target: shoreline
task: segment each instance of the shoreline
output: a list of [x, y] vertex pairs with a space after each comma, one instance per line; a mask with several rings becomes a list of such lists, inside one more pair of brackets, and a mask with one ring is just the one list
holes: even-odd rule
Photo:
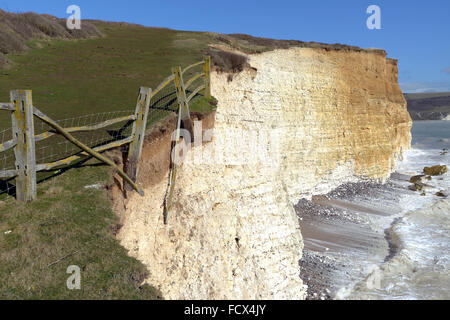
[[[326, 194], [314, 196], [310, 200], [300, 199], [295, 207], [304, 240], [303, 256], [299, 263], [301, 278], [307, 286], [307, 300], [356, 299], [421, 299], [450, 297], [450, 287], [443, 284], [450, 281], [449, 275], [450, 259], [447, 250], [450, 239], [448, 235], [450, 230], [449, 203], [449, 174], [433, 176], [421, 192], [411, 190], [410, 177], [422, 173], [424, 166], [431, 166], [440, 163], [448, 164], [448, 154], [442, 152], [440, 148], [412, 149], [405, 154], [405, 159], [398, 164], [396, 169], [384, 183], [368, 182], [345, 183]], [[436, 278], [429, 278], [431, 273]]]
[[410, 176], [394, 174], [383, 184], [374, 182], [360, 182], [343, 184], [325, 195], [315, 196], [311, 200], [301, 199], [295, 207], [296, 212], [299, 218], [305, 245], [302, 258], [299, 263], [301, 278], [308, 286], [307, 300], [330, 300], [343, 295], [342, 290], [350, 290], [353, 285], [364, 279], [376, 268], [396, 256], [401, 245], [400, 240], [392, 231], [393, 226], [401, 221], [402, 208], [398, 205], [399, 197], [403, 194], [411, 194], [415, 193], [400, 185]]

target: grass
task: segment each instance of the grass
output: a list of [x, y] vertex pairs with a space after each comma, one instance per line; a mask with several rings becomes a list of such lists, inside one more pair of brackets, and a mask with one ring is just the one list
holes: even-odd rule
[[[40, 184], [38, 190], [38, 199], [31, 203], [18, 203], [13, 198], [0, 202], [0, 299], [156, 299], [161, 295], [153, 288], [147, 285], [139, 286], [147, 273], [145, 266], [133, 258], [129, 257], [125, 249], [119, 245], [112, 232], [112, 227], [118, 223], [118, 217], [110, 210], [110, 202], [103, 187], [110, 177], [108, 168], [91, 166], [73, 170], [50, 181]], [[66, 272], [69, 265], [78, 265], [81, 270], [81, 290], [70, 290], [65, 286], [69, 276]], [[74, 252], [74, 254], [52, 265], [50, 264]], [[87, 187], [99, 184], [102, 188]]]
[[[155, 299], [161, 296], [153, 287], [140, 285], [146, 274], [146, 266], [130, 256], [114, 237], [113, 230], [119, 220], [111, 209], [111, 204], [104, 187], [98, 189], [85, 187], [98, 184], [105, 187], [110, 179], [109, 169], [102, 166], [90, 166], [71, 170], [38, 185], [38, 199], [32, 203], [20, 203], [9, 197], [0, 201], [0, 299]], [[171, 68], [177, 65], [186, 66], [200, 60], [211, 38], [210, 34], [151, 28], [125, 24], [93, 21], [104, 37], [95, 39], [63, 40], [34, 39], [27, 42], [30, 51], [7, 55], [10, 67], [0, 71], [0, 101], [9, 102], [9, 91], [15, 89], [32, 89], [34, 105], [55, 120], [95, 113], [124, 110], [134, 111], [139, 87], [144, 86], [154, 88], [171, 73]], [[81, 290], [67, 290], [66, 281], [69, 276], [66, 272], [68, 265], [78, 265], [81, 269]], [[191, 110], [201, 112], [209, 112], [214, 108], [215, 100], [199, 97], [192, 101]], [[0, 112], [0, 131], [11, 126], [9, 112]]]
[[70, 39], [96, 37], [101, 36], [100, 32], [92, 24], [84, 22], [82, 30], [69, 30], [65, 27], [66, 23], [65, 19], [61, 19], [47, 15], [40, 15], [32, 12], [22, 13], [12, 13], [6, 12], [0, 9], [0, 53], [11, 53], [24, 51], [28, 49], [26, 41], [33, 39], [58, 38], [63, 38]]
[[[74, 40], [34, 40], [34, 47], [27, 52], [8, 56], [13, 66], [7, 70], [0, 71], [0, 101], [9, 102], [9, 91], [15, 89], [32, 89], [34, 105], [56, 120], [77, 115], [109, 111], [134, 110], [139, 87], [144, 86], [154, 88], [166, 77], [171, 74], [171, 68], [177, 65], [186, 66], [201, 59], [209, 37], [201, 33], [180, 32], [172, 30], [147, 28], [131, 25], [111, 24], [96, 22], [97, 28], [106, 36], [102, 38]], [[196, 39], [195, 46], [187, 47], [183, 44], [176, 46], [176, 41], [185, 38]], [[9, 115], [0, 112], [0, 127], [10, 127]], [[37, 48], [36, 42], [40, 43], [43, 48]]]
[[199, 96], [199, 97], [192, 100], [189, 105], [190, 111], [203, 113], [207, 113], [215, 109], [217, 104], [217, 100], [213, 97], [209, 99], [206, 98], [202, 96]]

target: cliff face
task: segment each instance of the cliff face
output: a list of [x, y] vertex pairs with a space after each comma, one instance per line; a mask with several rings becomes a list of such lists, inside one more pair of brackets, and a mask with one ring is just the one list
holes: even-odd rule
[[216, 86], [215, 94], [221, 104], [234, 114], [246, 113], [243, 117], [263, 121], [265, 127], [278, 128], [282, 131], [280, 158], [280, 175], [293, 202], [297, 201], [299, 196], [308, 196], [312, 193], [328, 192], [332, 188], [343, 182], [359, 177], [382, 179], [386, 178], [394, 167], [396, 157], [400, 155], [405, 148], [409, 148], [411, 137], [411, 121], [406, 109], [406, 105], [397, 81], [397, 68], [395, 60], [388, 59], [382, 54], [374, 52], [330, 51], [300, 48], [287, 50], [279, 50], [251, 57], [251, 65], [258, 70], [254, 80], [244, 74], [237, 77], [228, 85]]
[[[292, 48], [248, 56], [252, 69], [246, 69], [230, 81], [227, 74], [212, 74], [212, 93], [219, 101], [215, 117], [214, 136], [211, 142], [197, 147], [190, 154], [178, 173], [174, 198], [175, 204], [168, 226], [163, 225], [162, 206], [167, 184], [167, 171], [162, 179], [154, 179], [151, 171], [144, 168], [159, 155], [149, 152], [149, 157], [143, 157], [140, 181], [145, 187], [146, 197], [132, 196], [127, 202], [119, 238], [132, 255], [146, 263], [150, 274], [147, 281], [160, 288], [165, 298], [301, 299], [305, 297], [305, 288], [300, 280], [298, 263], [303, 247], [300, 224], [292, 207], [300, 198], [326, 192], [342, 183], [363, 178], [385, 179], [394, 168], [395, 160], [410, 144], [411, 121], [406, 109], [406, 104], [398, 85], [396, 63], [378, 52]], [[153, 148], [149, 142], [144, 148]]]

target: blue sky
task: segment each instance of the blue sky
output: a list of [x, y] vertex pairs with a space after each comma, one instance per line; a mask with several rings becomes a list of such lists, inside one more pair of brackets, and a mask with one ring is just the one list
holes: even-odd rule
[[[66, 8], [73, 3], [81, 8], [81, 19], [99, 19], [113, 21], [124, 21], [150, 26], [167, 27], [180, 30], [211, 31], [223, 33], [242, 33], [273, 38], [348, 44], [363, 47], [373, 47], [386, 49], [389, 57], [399, 59], [399, 81], [404, 92], [450, 91], [450, 1], [446, 0], [414, 1], [400, 0], [381, 1], [349, 0], [342, 1], [326, 0], [289, 1], [285, 0], [269, 1], [262, 0], [182, 1], [173, 0], [169, 1], [135, 0], [120, 1], [90, 0], [52, 0], [48, 1], [24, 0], [0, 0], [0, 8], [7, 11], [47, 13], [60, 17], [67, 17]], [[369, 30], [366, 26], [366, 21], [369, 16], [366, 12], [368, 5], [378, 5], [381, 10], [381, 30]]]

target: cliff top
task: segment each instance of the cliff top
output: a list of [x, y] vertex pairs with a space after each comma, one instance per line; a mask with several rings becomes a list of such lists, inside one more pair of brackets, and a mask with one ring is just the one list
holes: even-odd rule
[[[51, 38], [62, 39], [80, 39], [96, 37], [101, 37], [102, 34], [97, 27], [99, 25], [105, 26], [122, 27], [137, 27], [144, 28], [150, 31], [163, 30], [176, 32], [177, 31], [166, 28], [145, 27], [140, 25], [122, 22], [110, 22], [98, 20], [83, 20], [83, 26], [81, 30], [68, 30], [65, 25], [67, 20], [44, 14], [37, 14], [32, 12], [22, 13], [10, 13], [0, 9], [0, 69], [7, 66], [8, 61], [4, 55], [11, 53], [15, 53], [25, 51], [30, 48], [29, 42], [33, 39], [47, 39]], [[202, 34], [211, 42], [218, 44], [224, 44], [248, 54], [259, 53], [279, 49], [285, 49], [293, 47], [314, 48], [329, 50], [337, 50], [365, 52], [370, 52], [386, 56], [386, 52], [382, 49], [368, 48], [364, 49], [359, 47], [341, 44], [330, 44], [311, 41], [307, 42], [296, 40], [279, 40], [253, 36], [245, 34], [223, 34], [208, 32], [186, 32], [186, 34]]]
[[362, 51], [380, 54], [386, 56], [386, 51], [381, 49], [373, 48], [368, 48], [364, 49], [359, 47], [336, 43], [337, 44], [330, 44], [311, 41], [312, 42], [307, 42], [296, 40], [282, 40], [251, 36], [246, 34], [219, 34], [215, 34], [215, 40], [223, 43], [248, 54], [257, 53], [279, 49], [286, 49], [294, 47], [313, 48], [323, 49], [328, 51], [333, 50], [355, 51], [359, 52]]

